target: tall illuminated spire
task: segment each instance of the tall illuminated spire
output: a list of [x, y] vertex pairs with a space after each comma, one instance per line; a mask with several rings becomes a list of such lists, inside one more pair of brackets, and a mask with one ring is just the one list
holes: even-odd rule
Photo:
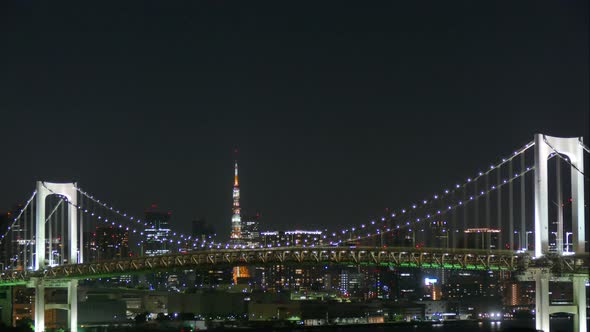
[[235, 242], [240, 242], [241, 236], [241, 224], [240, 199], [240, 195], [238, 175], [238, 163], [236, 159], [234, 166], [234, 175], [233, 198], [233, 210], [232, 208], [233, 213], [231, 223], [232, 223], [231, 240]]

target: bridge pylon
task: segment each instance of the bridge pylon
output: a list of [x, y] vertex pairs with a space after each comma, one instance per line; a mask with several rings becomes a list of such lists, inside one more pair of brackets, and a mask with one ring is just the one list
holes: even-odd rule
[[[47, 235], [45, 231], [46, 215], [45, 209], [46, 205], [46, 198], [51, 195], [62, 195], [69, 201], [67, 217], [68, 237], [67, 236], [69, 250], [68, 259], [69, 264], [81, 263], [78, 251], [78, 241], [77, 194], [76, 183], [53, 183], [41, 181], [37, 181], [37, 186], [36, 203], [37, 209], [35, 221], [36, 231], [35, 253], [36, 257], [34, 267], [35, 271], [41, 270], [47, 267], [46, 254], [47, 250], [46, 246], [47, 240], [52, 242], [52, 239], [47, 239]], [[41, 332], [45, 331], [45, 311], [46, 307], [45, 298], [45, 288], [68, 288], [68, 301], [67, 305], [51, 306], [58, 309], [64, 309], [68, 311], [68, 323], [70, 331], [77, 332], [77, 280], [68, 280], [58, 283], [47, 284], [46, 280], [42, 278], [32, 278], [30, 287], [35, 288], [35, 332]]]
[[549, 220], [548, 179], [548, 158], [553, 153], [565, 154], [569, 159], [571, 164], [572, 216], [572, 236], [573, 252], [577, 254], [585, 254], [585, 223], [584, 200], [584, 176], [579, 172], [584, 172], [584, 167], [582, 137], [565, 138], [548, 136], [543, 134], [535, 134], [534, 140], [535, 144], [534, 198], [535, 248], [535, 258], [539, 258], [549, 252]]
[[[548, 136], [541, 134], [535, 134], [534, 140], [535, 144], [534, 157], [535, 164], [534, 179], [534, 209], [535, 259], [544, 259], [549, 253], [549, 221], [548, 174], [548, 160], [551, 154], [562, 154], [567, 156], [571, 165], [572, 233], [573, 254], [578, 255], [585, 255], [585, 222], [584, 199], [584, 180], [583, 176], [584, 168], [582, 137], [565, 138]], [[574, 332], [587, 331], [586, 304], [586, 294], [585, 283], [587, 279], [587, 274], [572, 274], [560, 281], [568, 281], [573, 283], [573, 304], [569, 306], [550, 306], [549, 285], [550, 280], [563, 279], [563, 276], [556, 275], [547, 267], [531, 269], [533, 276], [529, 278], [535, 281], [536, 291], [535, 308], [536, 329], [550, 332], [550, 314], [558, 312], [566, 312], [574, 314]], [[563, 248], [557, 248], [557, 259], [563, 256]], [[564, 229], [558, 229], [558, 237], [562, 236]], [[559, 237], [556, 242], [560, 245], [564, 242]], [[561, 196], [561, 187], [557, 192]], [[562, 221], [557, 227], [563, 227]]]

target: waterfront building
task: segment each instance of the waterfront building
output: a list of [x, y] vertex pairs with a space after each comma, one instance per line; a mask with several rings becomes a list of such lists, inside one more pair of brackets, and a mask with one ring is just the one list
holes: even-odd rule
[[150, 256], [162, 255], [170, 253], [169, 242], [169, 236], [171, 231], [169, 225], [172, 213], [170, 211], [164, 212], [159, 211], [156, 204], [152, 204], [150, 209], [146, 210], [144, 220], [147, 224], [144, 233], [145, 235], [143, 248], [145, 255]]

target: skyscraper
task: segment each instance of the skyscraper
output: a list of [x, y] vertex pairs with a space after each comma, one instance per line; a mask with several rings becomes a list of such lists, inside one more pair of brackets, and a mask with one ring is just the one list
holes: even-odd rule
[[260, 243], [260, 233], [259, 229], [260, 219], [260, 213], [257, 212], [254, 216], [245, 216], [242, 221], [241, 236], [243, 243], [249, 246], [253, 246], [257, 247]]
[[111, 259], [125, 257], [129, 254], [128, 242], [129, 234], [126, 230], [112, 226], [103, 226], [101, 227], [97, 227], [93, 235], [94, 238], [90, 241], [94, 241], [97, 259]]
[[153, 204], [150, 209], [145, 212], [145, 221], [147, 225], [144, 231], [146, 237], [145, 240], [144, 251], [147, 256], [151, 256], [167, 254], [171, 251], [168, 244], [170, 229], [168, 225], [170, 220], [171, 212], [163, 212], [157, 211], [157, 205]]

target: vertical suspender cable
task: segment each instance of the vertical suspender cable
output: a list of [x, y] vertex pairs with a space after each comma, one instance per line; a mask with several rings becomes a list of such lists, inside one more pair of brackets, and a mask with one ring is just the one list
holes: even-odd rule
[[[457, 245], [457, 212], [458, 211], [454, 210], [452, 211], [451, 212], [451, 222], [450, 233], [451, 234], [447, 233], [447, 236], [451, 236], [451, 247], [456, 249]], [[451, 203], [449, 204], [454, 204], [455, 200], [455, 194], [453, 191], [452, 198], [450, 201]]]
[[[521, 237], [520, 243], [522, 248], [525, 248], [525, 250], [529, 250], [528, 245], [526, 229], [526, 209], [525, 190], [525, 186], [526, 174], [522, 174], [520, 181], [520, 201], [521, 199], [520, 208], [520, 217], [521, 225], [520, 229]], [[525, 153], [522, 151], [520, 170], [521, 173], [525, 171]]]
[[29, 217], [30, 237], [29, 242], [30, 240], [30, 247], [29, 249], [30, 257], [29, 261], [31, 265], [31, 270], [34, 265], [35, 267], [34, 261], [34, 257], [33, 255], [35, 247], [35, 232], [36, 234], [34, 221], [35, 211], [35, 199], [33, 199], [30, 204]]
[[[48, 219], [49, 219], [47, 227], [47, 236], [49, 243], [48, 242], [49, 250], [49, 264], [52, 265], [53, 265], [53, 257], [52, 240], [53, 236], [52, 231], [53, 217], [53, 213], [51, 213]], [[55, 212], [55, 208], [51, 211]]]
[[[59, 237], [61, 250], [60, 251], [60, 260], [59, 264], [64, 264], [64, 260], [66, 259], [65, 252], [65, 247], [68, 242], [66, 238], [69, 234], [68, 230], [70, 225], [66, 225], [65, 220], [65, 216], [64, 209], [69, 205], [67, 204], [61, 204], [60, 211], [60, 220], [61, 228]], [[75, 262], [69, 262], [68, 260], [68, 264], [71, 264]], [[66, 199], [62, 196], [62, 200]], [[68, 251], [69, 253], [69, 249], [68, 247]], [[67, 227], [68, 229], [65, 228]]]
[[497, 249], [503, 249], [503, 233], [506, 229], [502, 227], [502, 198], [501, 175], [501, 168], [496, 169], [497, 177], [496, 186], [497, 194], [497, 227], [500, 231], [500, 233], [498, 233], [498, 245]]
[[475, 227], [479, 226], [479, 205], [478, 194], [478, 188], [477, 181], [474, 181], [474, 194], [473, 199], [475, 200], [474, 203], [474, 209], [475, 211], [474, 220], [471, 224], [470, 226], [473, 227]]
[[491, 217], [490, 198], [490, 194], [488, 191], [490, 190], [490, 186], [489, 171], [485, 176], [485, 190], [483, 191], [486, 196], [485, 199], [485, 226], [487, 230], [485, 238], [486, 241], [485, 246], [486, 250], [491, 248], [491, 234], [493, 234], [489, 231], [491, 224]]
[[21, 229], [23, 229], [23, 236], [22, 240], [23, 246], [23, 253], [22, 251], [23, 259], [23, 265], [22, 267], [25, 272], [27, 270], [28, 262], [28, 254], [27, 250], [29, 249], [29, 243], [28, 238], [29, 234], [28, 227], [28, 223], [27, 210], [29, 207], [27, 206], [25, 210], [26, 211], [23, 211], [23, 220]]
[[[10, 251], [9, 260], [8, 262], [13, 269], [15, 266], [14, 261], [15, 263], [14, 256], [15, 252], [14, 247], [14, 230], [16, 225], [14, 224], [13, 223], [10, 227], [10, 238], [9, 245]], [[12, 216], [15, 214], [11, 215]]]
[[561, 175], [561, 162], [562, 162], [561, 158], [556, 158], [556, 178], [557, 212], [557, 224], [556, 245], [557, 251], [560, 255], [563, 251], [563, 197]]
[[[84, 229], [83, 214], [81, 210], [77, 208], [75, 213], [79, 214], [78, 215], [79, 233], [79, 242], [78, 246], [79, 250], [78, 259], [78, 263], [83, 263], [84, 261], [84, 251], [85, 253], [84, 246]], [[76, 195], [80, 197], [78, 202], [82, 202], [83, 198], [83, 195], [78, 195], [76, 192]]]
[[[513, 184], [511, 179], [508, 184], [508, 225], [509, 245], [511, 250], [515, 249], [514, 248], [514, 230], [513, 205], [514, 207], [513, 198]], [[511, 158], [508, 167], [508, 178], [511, 178], [513, 175], [513, 162]]]
[[463, 240], [463, 248], [467, 248], [467, 239], [465, 231], [467, 228], [468, 211], [466, 202], [467, 196], [467, 187], [466, 185], [463, 191], [463, 202], [462, 206], [463, 210], [463, 216], [462, 225], [461, 236]]

